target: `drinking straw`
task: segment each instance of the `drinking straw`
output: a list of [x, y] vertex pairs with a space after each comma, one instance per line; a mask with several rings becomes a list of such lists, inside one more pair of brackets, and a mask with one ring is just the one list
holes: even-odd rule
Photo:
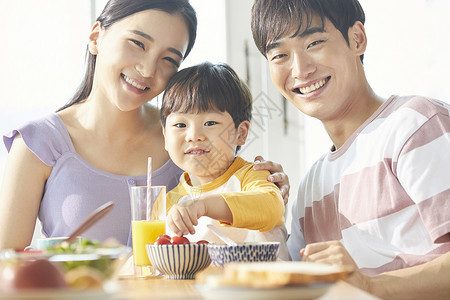
[[151, 197], [151, 184], [152, 170], [151, 161], [152, 163], [152, 158], [150, 157], [148, 157], [148, 161], [147, 178], [147, 220], [150, 220], [151, 212], [152, 208]]
[[148, 163], [147, 180], [147, 187], [150, 188], [151, 184], [152, 170], [151, 161], [152, 163], [152, 158], [150, 157], [148, 157]]

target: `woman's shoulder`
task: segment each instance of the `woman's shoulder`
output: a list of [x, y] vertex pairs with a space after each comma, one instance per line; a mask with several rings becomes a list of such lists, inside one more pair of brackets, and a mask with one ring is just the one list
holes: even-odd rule
[[20, 135], [27, 147], [43, 161], [47, 165], [53, 165], [58, 156], [65, 152], [73, 150], [71, 144], [70, 137], [60, 117], [56, 113], [52, 113], [45, 116], [28, 122], [12, 130], [3, 137], [4, 143], [8, 151], [10, 150], [15, 138]]

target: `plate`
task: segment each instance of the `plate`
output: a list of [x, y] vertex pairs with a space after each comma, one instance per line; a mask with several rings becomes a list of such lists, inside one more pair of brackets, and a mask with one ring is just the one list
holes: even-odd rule
[[200, 284], [195, 284], [195, 286], [204, 299], [215, 300], [248, 300], [252, 299], [265, 300], [281, 299], [286, 300], [296, 299], [300, 300], [313, 299], [317, 298], [325, 294], [332, 285], [331, 283], [322, 283], [318, 284], [314, 284], [306, 286], [289, 286], [277, 288], [271, 288], [265, 289], [229, 286], [212, 286]]
[[106, 300], [111, 299], [114, 294], [121, 290], [119, 286], [115, 281], [111, 281], [104, 284], [103, 289], [87, 289], [83, 290], [65, 289], [47, 289], [23, 291], [12, 293], [4, 293], [0, 292], [0, 300], [58, 300], [79, 300]]
[[89, 290], [82, 291], [60, 290], [41, 290], [36, 291], [30, 291], [22, 292], [7, 294], [0, 294], [0, 299], [3, 300], [54, 300], [58, 299], [65, 300], [76, 300], [80, 299], [89, 300], [106, 300], [111, 298], [113, 294], [100, 290], [95, 290], [87, 291]]

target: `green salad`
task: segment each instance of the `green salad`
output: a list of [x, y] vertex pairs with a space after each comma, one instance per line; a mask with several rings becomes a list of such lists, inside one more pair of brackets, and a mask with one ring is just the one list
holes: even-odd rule
[[103, 245], [100, 241], [95, 240], [91, 240], [83, 238], [81, 241], [77, 241], [70, 243], [66, 242], [58, 243], [48, 247], [44, 250], [48, 253], [55, 254], [83, 254], [95, 251], [95, 249], [109, 247], [113, 247], [117, 248], [119, 246], [107, 246]]
[[108, 279], [114, 272], [116, 268], [115, 263], [120, 256], [128, 252], [127, 248], [119, 244], [103, 244], [99, 241], [86, 239], [80, 239], [82, 240], [71, 243], [63, 242], [59, 244], [46, 248], [45, 252], [52, 255], [49, 260], [59, 263], [67, 272], [82, 267], [88, 267], [93, 268], [99, 271]]

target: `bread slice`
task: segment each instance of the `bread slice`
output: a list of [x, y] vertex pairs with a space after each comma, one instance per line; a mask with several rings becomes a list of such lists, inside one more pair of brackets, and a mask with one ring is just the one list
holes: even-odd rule
[[260, 288], [271, 288], [292, 285], [307, 285], [315, 283], [334, 282], [338, 280], [343, 279], [350, 275], [353, 271], [353, 267], [345, 266], [331, 265], [308, 262], [297, 262], [277, 261], [275, 262], [230, 263], [225, 266], [223, 276], [223, 283], [233, 285]]

